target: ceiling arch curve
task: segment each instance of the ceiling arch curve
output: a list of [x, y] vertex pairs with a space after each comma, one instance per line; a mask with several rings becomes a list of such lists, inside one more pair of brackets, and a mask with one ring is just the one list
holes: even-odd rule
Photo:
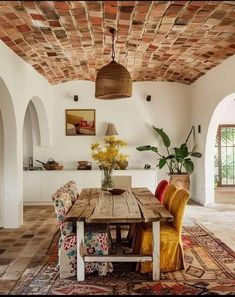
[[227, 58], [235, 53], [234, 1], [78, 1], [5, 1], [0, 4], [1, 15], [0, 28], [0, 39], [23, 59], [30, 64], [52, 84], [56, 84], [73, 80], [86, 80], [95, 81], [98, 70], [111, 61], [111, 36], [108, 29], [112, 26], [117, 32], [115, 48], [116, 54], [116, 61], [126, 67], [130, 73], [133, 81], [166, 81], [190, 84]]

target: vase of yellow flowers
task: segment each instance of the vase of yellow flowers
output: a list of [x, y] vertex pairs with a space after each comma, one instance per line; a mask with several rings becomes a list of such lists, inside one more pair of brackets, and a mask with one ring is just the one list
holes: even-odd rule
[[104, 138], [104, 142], [102, 144], [98, 143], [95, 143], [91, 145], [92, 155], [93, 160], [97, 163], [102, 171], [102, 184], [101, 186], [103, 190], [106, 190], [113, 187], [113, 183], [112, 174], [115, 167], [121, 162], [122, 162], [126, 161], [128, 156], [120, 152], [121, 148], [127, 145], [126, 141], [119, 139], [114, 136], [108, 136]]
[[103, 190], [110, 189], [108, 188], [112, 188], [114, 187], [113, 180], [112, 175], [113, 177], [113, 169], [111, 168], [102, 168], [102, 175], [101, 186]]

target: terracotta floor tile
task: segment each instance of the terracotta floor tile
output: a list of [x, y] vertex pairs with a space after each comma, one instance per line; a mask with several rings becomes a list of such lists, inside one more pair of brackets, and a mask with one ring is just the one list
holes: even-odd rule
[[0, 249], [4, 249], [5, 250], [13, 245], [11, 244], [6, 244], [0, 243]]
[[39, 267], [43, 264], [42, 263], [41, 261], [34, 261], [30, 262], [30, 263], [28, 267], [29, 268]]
[[6, 251], [11, 253], [13, 252], [14, 254], [15, 252], [19, 253], [24, 247], [25, 246], [13, 246], [11, 247]]
[[15, 239], [5, 239], [1, 241], [3, 242], [1, 243], [15, 243]]
[[0, 274], [1, 274], [5, 272], [9, 265], [0, 265]]
[[27, 234], [25, 235], [23, 235], [22, 238], [33, 238], [34, 236], [35, 235]]
[[22, 271], [16, 271], [8, 270], [8, 272], [7, 270], [1, 278], [1, 280], [17, 280], [21, 277], [22, 273]]
[[26, 243], [16, 243], [12, 246], [19, 247], [21, 247], [25, 246]]
[[12, 259], [6, 258], [5, 259], [3, 258], [1, 259], [0, 260], [0, 265], [10, 265], [8, 264], [12, 263]]
[[9, 293], [9, 292], [14, 286], [16, 282], [15, 281], [5, 280], [0, 280], [0, 295]]

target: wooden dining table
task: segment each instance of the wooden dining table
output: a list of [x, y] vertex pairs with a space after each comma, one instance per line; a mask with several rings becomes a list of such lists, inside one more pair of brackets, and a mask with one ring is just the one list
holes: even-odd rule
[[[73, 220], [77, 220], [77, 281], [84, 281], [85, 277], [85, 262], [138, 262], [153, 261], [152, 278], [155, 281], [160, 279], [160, 222], [162, 221], [166, 222], [173, 221], [173, 217], [165, 207], [156, 198], [148, 188], [130, 188], [120, 195], [113, 195], [107, 191], [103, 191], [99, 188], [84, 188], [79, 197], [66, 216], [66, 220], [70, 221]], [[83, 249], [84, 245], [84, 224], [114, 224], [118, 225], [123, 224], [135, 224], [138, 223], [152, 223], [153, 243], [152, 255], [147, 256], [132, 254], [122, 254], [118, 253], [113, 255], [84, 255]]]

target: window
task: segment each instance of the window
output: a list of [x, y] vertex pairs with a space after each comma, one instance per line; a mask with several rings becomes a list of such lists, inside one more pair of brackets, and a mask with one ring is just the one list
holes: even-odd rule
[[235, 186], [235, 125], [219, 125], [218, 131], [216, 139], [215, 150], [215, 178], [218, 186]]

